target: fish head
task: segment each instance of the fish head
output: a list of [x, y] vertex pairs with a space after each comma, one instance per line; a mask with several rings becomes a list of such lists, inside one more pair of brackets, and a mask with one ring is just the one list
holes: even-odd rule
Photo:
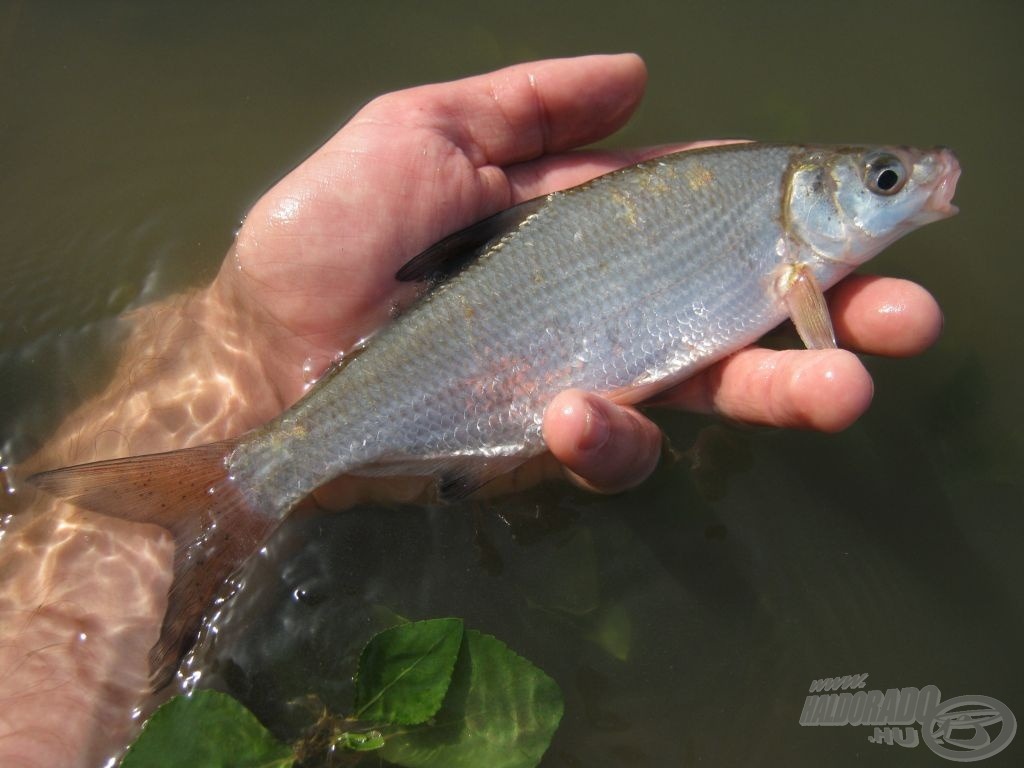
[[907, 147], [845, 147], [836, 149], [812, 149], [796, 157], [791, 165], [785, 185], [783, 220], [788, 234], [793, 240], [808, 245], [819, 259], [852, 267], [862, 264], [900, 237], [925, 224], [952, 216], [959, 210], [951, 202], [960, 173], [959, 163], [954, 153], [946, 148], [923, 150]]

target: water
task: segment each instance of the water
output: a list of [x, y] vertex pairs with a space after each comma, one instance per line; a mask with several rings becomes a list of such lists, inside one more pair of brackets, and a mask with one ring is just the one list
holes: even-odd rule
[[[877, 391], [870, 413], [840, 437], [736, 428], [691, 415], [658, 415], [683, 457], [634, 493], [606, 499], [554, 487], [502, 502], [441, 510], [359, 508], [348, 514], [295, 521], [245, 571], [246, 587], [221, 615], [219, 635], [196, 654], [208, 680], [234, 691], [285, 735], [299, 727], [303, 714], [286, 702], [309, 688], [344, 701], [352, 653], [392, 612], [412, 617], [456, 615], [504, 640], [557, 678], [566, 696], [567, 713], [545, 765], [787, 764], [926, 765], [940, 759], [927, 750], [870, 744], [870, 727], [808, 728], [798, 722], [811, 680], [868, 671], [868, 688], [938, 685], [944, 696], [992, 695], [1024, 718], [1022, 536], [1021, 362], [1013, 344], [1022, 324], [1020, 230], [1015, 224], [1022, 144], [1020, 9], [1013, 3], [716, 4], [712, 3], [454, 5], [408, 3], [204, 6], [64, 3], [0, 4], [0, 266], [0, 446], [14, 464], [31, 454], [72, 406], [101, 387], [117, 355], [117, 313], [211, 279], [243, 214], [260, 194], [374, 94], [416, 83], [448, 79], [531, 58], [608, 50], [638, 50], [652, 71], [647, 96], [635, 120], [610, 143], [627, 146], [703, 137], [746, 136], [769, 140], [872, 141], [954, 146], [965, 169], [956, 199], [963, 213], [897, 244], [869, 268], [922, 281], [942, 303], [947, 326], [938, 347], [914, 361], [868, 360]], [[1016, 765], [1022, 746], [1016, 742], [985, 765]]]

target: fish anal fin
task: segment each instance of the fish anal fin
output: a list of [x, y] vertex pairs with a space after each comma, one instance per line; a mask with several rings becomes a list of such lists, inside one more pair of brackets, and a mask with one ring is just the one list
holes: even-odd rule
[[266, 539], [281, 520], [250, 508], [241, 490], [228, 475], [224, 459], [237, 443], [225, 441], [181, 450], [91, 463], [39, 473], [28, 480], [38, 488], [83, 508], [135, 522], [156, 524], [170, 531], [175, 541], [174, 576], [160, 638], [150, 653], [151, 682], [157, 690], [171, 679], [183, 652], [194, 639], [203, 615], [223, 582]]
[[808, 349], [835, 349], [837, 345], [833, 328], [824, 294], [809, 268], [802, 265], [795, 265], [788, 268], [783, 280], [782, 296], [794, 325], [802, 341]]
[[395, 276], [396, 280], [403, 282], [434, 281], [444, 280], [460, 271], [485, 252], [494, 241], [518, 228], [528, 218], [539, 211], [548, 201], [547, 195], [524, 202], [495, 214], [446, 237], [414, 257], [398, 270]]

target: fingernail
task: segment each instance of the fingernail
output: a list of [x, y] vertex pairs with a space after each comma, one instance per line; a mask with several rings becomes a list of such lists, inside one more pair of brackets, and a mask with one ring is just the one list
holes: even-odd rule
[[588, 398], [586, 402], [585, 425], [577, 446], [580, 451], [592, 452], [601, 448], [608, 442], [611, 432], [608, 416], [602, 404], [598, 404]]

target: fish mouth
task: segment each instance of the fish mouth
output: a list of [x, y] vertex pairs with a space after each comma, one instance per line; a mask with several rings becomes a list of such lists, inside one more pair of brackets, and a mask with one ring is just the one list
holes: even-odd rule
[[937, 177], [938, 179], [927, 201], [926, 208], [944, 218], [957, 214], [959, 209], [952, 201], [961, 172], [961, 168], [958, 159], [952, 150], [945, 148], [939, 148], [936, 154], [936, 159], [941, 167]]

